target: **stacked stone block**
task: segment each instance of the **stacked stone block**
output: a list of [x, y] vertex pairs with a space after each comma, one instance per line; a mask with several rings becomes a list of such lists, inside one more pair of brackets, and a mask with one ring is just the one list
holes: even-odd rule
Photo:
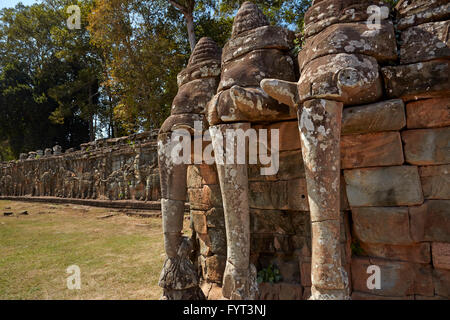
[[268, 299], [301, 300], [308, 294], [308, 289], [311, 285], [308, 280], [310, 271], [308, 270], [311, 252], [311, 231], [306, 186], [297, 121], [291, 121], [278, 122], [267, 125], [255, 125], [254, 129], [268, 129], [267, 135], [271, 137], [271, 130], [279, 130], [279, 169], [276, 175], [265, 176], [260, 174], [261, 164], [249, 165], [249, 198], [251, 225], [251, 260], [259, 271], [272, 265], [279, 269], [282, 280], [278, 283], [259, 283], [259, 299]]
[[[295, 110], [269, 97], [260, 86], [261, 80], [268, 76], [289, 80], [295, 80], [294, 62], [288, 51], [293, 48], [294, 34], [286, 29], [270, 25], [267, 19], [257, 6], [246, 1], [241, 7], [235, 19], [231, 38], [225, 45], [222, 56], [222, 74], [217, 93], [208, 106], [208, 122], [216, 132], [223, 134], [229, 129], [242, 130], [261, 128], [269, 128], [271, 123], [295, 119]], [[270, 216], [282, 215], [280, 210], [289, 208], [287, 196], [288, 180], [280, 181], [277, 186], [271, 182], [252, 180], [252, 169], [259, 176], [259, 168], [253, 168], [245, 164], [225, 164], [217, 164], [218, 174], [224, 209], [227, 240], [227, 259], [222, 284], [223, 294], [226, 298], [239, 299], [248, 299], [257, 298], [256, 268], [268, 267], [258, 259], [258, 248], [254, 248], [255, 243], [264, 243], [268, 246], [274, 245], [278, 247], [287, 245], [274, 243], [280, 240], [286, 244], [287, 236], [283, 235], [274, 237], [274, 232], [265, 235], [254, 231], [255, 216], [264, 221]], [[215, 152], [216, 160], [222, 152], [215, 142]], [[278, 123], [287, 127], [292, 123]], [[218, 138], [212, 134], [213, 144]], [[280, 192], [273, 192], [274, 185]], [[298, 187], [291, 183], [290, 189]]]
[[[232, 37], [223, 50], [221, 63], [218, 55], [208, 56], [208, 45], [191, 57], [189, 66], [178, 75], [180, 91], [174, 101], [172, 114], [161, 130], [162, 137], [177, 128], [192, 128], [195, 120], [223, 129], [232, 128], [268, 129], [267, 136], [275, 129], [279, 130], [279, 171], [274, 175], [261, 175], [262, 163], [233, 167], [193, 164], [167, 176], [167, 168], [162, 170], [163, 198], [179, 205], [164, 212], [178, 214], [179, 219], [166, 223], [179, 234], [182, 206], [186, 199], [190, 204], [190, 214], [194, 237], [194, 270], [188, 262], [185, 275], [179, 271], [179, 261], [187, 261], [191, 250], [186, 241], [177, 242], [177, 252], [166, 251], [183, 258], [164, 266], [173, 279], [191, 277], [193, 281], [176, 288], [173, 298], [186, 298], [182, 290], [197, 287], [196, 274], [201, 274], [202, 289], [208, 299], [237, 298], [254, 298], [255, 289], [235, 290], [242, 274], [253, 286], [253, 264], [258, 272], [273, 264], [280, 270], [282, 281], [275, 283], [259, 283], [257, 297], [263, 299], [309, 299], [317, 285], [315, 298], [327, 298], [324, 292], [344, 299], [349, 287], [352, 299], [450, 299], [450, 131], [449, 30], [450, 6], [447, 0], [402, 0], [393, 11], [382, 1], [356, 0], [316, 0], [305, 16], [305, 45], [298, 58], [298, 71], [289, 54], [295, 37], [285, 29], [268, 25], [267, 20], [254, 5], [245, 2], [237, 16]], [[142, 199], [142, 185], [134, 181], [145, 181], [147, 190], [151, 176], [160, 177], [152, 170], [156, 160], [154, 137], [132, 146], [126, 143], [129, 137], [83, 145], [82, 151], [61, 153], [60, 149], [32, 152], [22, 155], [17, 163], [2, 164], [0, 178], [0, 194], [56, 195], [63, 197], [95, 197], [120, 198], [119, 194]], [[371, 289], [367, 286], [368, 268], [374, 265], [381, 269], [381, 289]], [[230, 268], [225, 282], [227, 259], [241, 248], [244, 268], [237, 271]], [[373, 12], [367, 9], [374, 4], [380, 8], [380, 24], [375, 27], [370, 20]], [[325, 190], [323, 197], [317, 196], [320, 182]], [[335, 169], [324, 167], [322, 163], [335, 164]], [[249, 239], [239, 247], [236, 240]], [[334, 161], [339, 150], [340, 166]], [[349, 276], [339, 279], [337, 271]], [[322, 143], [311, 147], [316, 138]], [[281, 80], [262, 80], [270, 76]], [[142, 170], [142, 164], [149, 165], [150, 169]], [[223, 74], [219, 85], [220, 65]], [[171, 185], [176, 188], [169, 190], [163, 186]], [[187, 186], [187, 192], [176, 187]], [[221, 289], [227, 281], [224, 296]], [[230, 174], [234, 168], [239, 176]]]
[[[158, 153], [162, 192], [161, 203], [166, 260], [160, 278], [159, 284], [163, 289], [163, 299], [174, 300], [189, 300], [204, 299], [204, 294], [201, 289], [196, 264], [202, 267], [207, 281], [220, 281], [220, 266], [226, 246], [225, 236], [219, 243], [220, 237], [209, 237], [206, 215], [217, 215], [221, 205], [220, 188], [212, 183], [216, 174], [212, 167], [203, 158], [203, 134], [208, 128], [205, 119], [206, 104], [213, 96], [219, 82], [221, 51], [213, 40], [203, 37], [197, 44], [189, 60], [188, 66], [178, 74], [179, 90], [172, 104], [171, 115], [164, 123], [158, 135]], [[191, 238], [182, 236], [184, 216], [184, 205], [187, 199], [190, 204], [192, 226], [195, 232]], [[180, 159], [176, 158], [174, 149], [177, 145], [176, 136], [183, 141], [186, 140], [190, 150], [184, 150], [179, 153]], [[216, 230], [220, 235], [221, 228], [214, 228], [209, 232], [213, 235]], [[198, 234], [199, 246], [193, 241]], [[192, 255], [198, 255], [196, 260]], [[201, 249], [195, 252], [196, 247]]]
[[198, 261], [198, 267], [203, 279], [203, 291], [208, 299], [220, 299], [222, 296], [220, 288], [222, 283], [226, 260], [226, 234], [221, 192], [217, 172], [215, 166], [204, 164], [190, 165], [187, 170], [187, 184], [190, 209], [191, 226], [195, 233], [198, 243], [197, 257]]
[[[339, 177], [340, 168], [373, 165], [380, 163], [370, 159], [370, 154], [375, 154], [379, 146], [388, 146], [392, 149], [401, 144], [400, 135], [381, 133], [366, 135], [362, 132], [357, 136], [341, 139], [341, 131], [346, 132], [347, 128], [342, 128], [343, 107], [373, 103], [380, 99], [383, 94], [381, 77], [379, 71], [379, 64], [394, 62], [397, 58], [395, 36], [393, 25], [389, 18], [389, 8], [380, 1], [378, 9], [381, 13], [376, 30], [367, 24], [369, 13], [368, 6], [375, 4], [371, 1], [315, 1], [305, 15], [305, 44], [298, 57], [300, 70], [300, 79], [297, 85], [285, 82], [280, 84], [278, 80], [266, 79], [263, 86], [269, 94], [281, 100], [288, 95], [284, 92], [289, 90], [291, 96], [295, 96], [292, 104], [299, 107], [298, 115], [305, 167], [312, 226], [312, 299], [346, 299], [349, 295], [349, 264], [348, 253], [343, 246], [339, 245], [339, 235], [342, 231], [339, 210], [345, 204], [339, 197], [340, 186]], [[381, 163], [389, 164], [393, 161], [400, 162], [404, 159], [401, 155], [395, 154], [391, 157], [385, 156]], [[367, 141], [378, 141], [367, 151]], [[380, 106], [372, 106], [371, 110]]]
[[113, 139], [105, 139], [81, 145], [79, 151], [68, 150], [63, 154], [60, 146], [46, 149], [44, 153], [38, 152], [31, 152], [21, 155], [19, 160], [1, 164], [0, 173], [0, 196], [38, 196], [83, 199], [117, 200], [156, 201], [160, 199], [160, 186], [156, 152], [156, 132], [145, 132], [139, 134]]
[[[389, 135], [396, 136], [395, 141], [375, 139], [368, 141], [364, 157], [354, 157], [352, 167], [344, 171], [349, 202], [352, 209], [353, 235], [362, 252], [352, 259], [353, 299], [448, 299], [450, 283], [448, 264], [449, 250], [450, 212], [448, 208], [450, 184], [448, 169], [450, 158], [449, 98], [450, 93], [448, 28], [449, 24], [449, 6], [447, 1], [400, 1], [396, 8], [397, 13], [396, 32], [399, 39], [399, 65], [382, 67], [381, 71], [384, 79], [385, 96], [405, 104], [403, 121], [388, 129]], [[367, 277], [364, 273], [369, 265], [378, 265], [381, 269], [381, 289], [367, 289]], [[391, 113], [386, 109], [370, 119], [375, 122], [390, 119]], [[367, 157], [375, 161], [367, 165]], [[372, 155], [372, 145], [378, 152]], [[345, 162], [346, 152], [342, 154]]]

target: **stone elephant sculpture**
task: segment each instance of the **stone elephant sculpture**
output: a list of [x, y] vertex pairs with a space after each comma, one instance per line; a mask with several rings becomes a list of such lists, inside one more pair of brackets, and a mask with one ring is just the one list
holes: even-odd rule
[[[397, 56], [394, 30], [392, 22], [388, 21], [389, 11], [384, 2], [360, 0], [345, 1], [325, 0], [315, 1], [305, 16], [306, 24], [305, 28], [306, 42], [298, 57], [301, 75], [298, 83], [276, 79], [265, 79], [261, 81], [261, 86], [268, 95], [298, 111], [298, 116], [303, 158], [305, 165], [312, 229], [312, 278], [311, 299], [349, 299], [348, 276], [341, 263], [341, 252], [339, 244], [340, 224], [340, 145], [342, 114], [344, 105], [366, 104], [377, 101], [383, 94], [378, 62], [396, 61]], [[366, 23], [369, 18], [369, 6], [374, 4], [381, 5], [380, 12], [388, 12], [380, 16], [381, 22], [375, 29]], [[354, 14], [348, 15], [349, 9]]]
[[[185, 203], [187, 199], [187, 163], [183, 161], [180, 162], [174, 159], [173, 148], [173, 133], [180, 128], [184, 133], [183, 140], [187, 139], [190, 146], [192, 136], [197, 124], [201, 125], [201, 132], [206, 128], [205, 111], [206, 105], [213, 96], [218, 84], [218, 77], [220, 73], [220, 51], [215, 42], [208, 38], [201, 38], [197, 44], [189, 60], [188, 66], [178, 76], [179, 91], [173, 102], [171, 115], [164, 123], [158, 135], [158, 158], [160, 174], [161, 196], [161, 204], [163, 221], [164, 243], [167, 257], [161, 274], [159, 284], [164, 289], [162, 299], [179, 300], [205, 299], [204, 295], [199, 286], [199, 281], [196, 269], [189, 257], [193, 247], [192, 240], [182, 236]], [[191, 154], [187, 154], [187, 161], [191, 160]]]

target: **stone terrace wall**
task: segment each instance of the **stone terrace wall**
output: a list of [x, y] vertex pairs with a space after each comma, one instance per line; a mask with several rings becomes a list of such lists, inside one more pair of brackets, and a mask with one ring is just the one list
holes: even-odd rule
[[[450, 5], [447, 0], [402, 0], [390, 16], [385, 17], [378, 32], [367, 29], [367, 7], [372, 4], [385, 5], [380, 1], [357, 0], [320, 0], [305, 14], [307, 43], [299, 56], [298, 66], [302, 75], [310, 71], [310, 92], [337, 87], [335, 77], [314, 77], [318, 69], [338, 70], [342, 56], [348, 65], [366, 59], [372, 67], [367, 70], [375, 84], [370, 97], [358, 89], [345, 98], [341, 142], [341, 230], [340, 239], [343, 266], [348, 273], [353, 299], [450, 299], [450, 93], [449, 68], [450, 56], [449, 31]], [[311, 225], [304, 167], [296, 115], [287, 113], [282, 117], [259, 122], [246, 119], [256, 129], [280, 129], [280, 170], [275, 176], [260, 176], [261, 165], [249, 165], [248, 170], [251, 229], [251, 261], [260, 271], [274, 263], [280, 270], [283, 281], [274, 284], [264, 283], [259, 285], [261, 299], [306, 299], [310, 296], [311, 278]], [[0, 168], [0, 195], [56, 196], [74, 198], [159, 200], [160, 194], [155, 131], [138, 135], [83, 145], [79, 151], [50, 155], [51, 151], [31, 153], [17, 162], [3, 163]], [[192, 225], [195, 232], [198, 267], [204, 281], [203, 290], [209, 299], [219, 299], [226, 260], [227, 246], [222, 197], [216, 167], [207, 165], [191, 165], [186, 173]], [[262, 40], [272, 41], [273, 37], [256, 37], [246, 43], [244, 34], [226, 48], [222, 64], [240, 63], [244, 68], [237, 68], [242, 86], [257, 90], [261, 78], [260, 69], [275, 77], [289, 73], [267, 63], [261, 56], [281, 54]], [[370, 264], [381, 268], [381, 289], [369, 290], [366, 284]], [[255, 63], [239, 58], [243, 53], [254, 59]], [[260, 27], [252, 35], [267, 31], [268, 27]], [[242, 54], [239, 40], [248, 45]], [[282, 56], [287, 56], [288, 48], [283, 48]], [[225, 72], [221, 80], [232, 77]]]
[[160, 199], [160, 187], [156, 144], [157, 130], [114, 139], [105, 139], [81, 145], [81, 150], [77, 151], [70, 149], [63, 154], [59, 146], [41, 151], [21, 155], [20, 160], [0, 164], [0, 196], [16, 196], [53, 197], [85, 199], [155, 201]]
[[[400, 1], [397, 7], [396, 33], [398, 38], [399, 60], [397, 66], [382, 67], [386, 98], [401, 99], [379, 104], [386, 111], [373, 113], [369, 122], [360, 121], [353, 129], [354, 134], [343, 137], [343, 164], [349, 202], [352, 210], [354, 243], [359, 242], [358, 255], [352, 258], [353, 299], [389, 298], [416, 299], [450, 299], [450, 93], [450, 54], [449, 31], [450, 3], [446, 1]], [[364, 273], [369, 265], [378, 265], [381, 269], [382, 281], [380, 290], [368, 290], [366, 283], [367, 277]], [[346, 109], [347, 121], [356, 114], [365, 114], [376, 106], [366, 106]]]
[[[450, 135], [449, 26], [450, 6], [448, 1], [400, 1], [395, 11], [382, 22], [378, 34], [366, 27], [367, 7], [372, 4], [386, 5], [378, 1], [322, 0], [316, 2], [306, 15], [306, 45], [299, 56], [300, 71], [317, 70], [339, 54], [354, 55], [371, 61], [373, 68], [369, 70], [376, 78], [372, 96], [361, 95], [356, 91], [345, 99], [352, 103], [344, 103], [341, 144], [341, 237], [342, 264], [348, 272], [353, 299], [450, 299]], [[273, 263], [280, 269], [282, 281], [274, 284], [264, 283], [259, 285], [261, 299], [306, 299], [310, 296], [311, 278], [311, 227], [305, 175], [297, 120], [287, 120], [281, 122], [251, 126], [255, 128], [280, 128], [280, 170], [276, 176], [260, 176], [258, 165], [249, 165], [249, 197], [251, 220], [251, 261], [260, 271]], [[187, 185], [198, 194], [194, 202], [193, 223], [200, 245], [199, 265], [205, 283], [203, 288], [208, 299], [218, 299], [226, 260], [226, 243], [221, 196], [216, 172], [207, 168], [203, 171], [191, 167]], [[381, 289], [371, 290], [367, 288], [368, 268], [372, 264], [381, 268]], [[320, 83], [334, 87], [334, 78], [310, 79], [311, 84]], [[343, 14], [356, 8], [357, 15]]]

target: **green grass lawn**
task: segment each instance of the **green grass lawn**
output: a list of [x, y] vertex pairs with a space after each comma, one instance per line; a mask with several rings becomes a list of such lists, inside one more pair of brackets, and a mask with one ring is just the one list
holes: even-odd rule
[[[134, 218], [121, 214], [105, 219], [97, 219], [116, 210], [80, 206], [25, 203], [5, 201], [0, 201], [0, 299], [158, 299], [162, 293], [157, 284], [164, 258], [163, 236], [160, 218]], [[81, 290], [68, 290], [67, 285], [67, 276], [66, 269], [72, 265], [80, 266], [81, 273]], [[14, 216], [4, 217], [2, 212], [14, 212]], [[28, 210], [29, 216], [17, 215], [23, 210]]]

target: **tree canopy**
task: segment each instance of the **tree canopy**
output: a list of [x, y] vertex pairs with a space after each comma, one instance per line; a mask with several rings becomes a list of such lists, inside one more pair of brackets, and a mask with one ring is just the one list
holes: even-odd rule
[[[177, 92], [176, 76], [186, 64], [195, 42], [203, 36], [209, 36], [222, 46], [230, 37], [234, 17], [243, 0], [59, 0], [42, 0], [37, 5], [25, 6], [20, 4], [13, 8], [0, 10], [0, 160], [16, 157], [22, 152], [50, 147], [58, 143], [64, 148], [76, 147], [81, 143], [101, 137], [114, 137], [159, 127], [169, 114], [172, 101]], [[272, 23], [282, 25], [298, 32], [303, 29], [303, 16], [310, 4], [311, 0], [254, 0], [262, 9]], [[77, 4], [81, 10], [81, 29], [71, 30], [67, 26], [67, 6]]]

